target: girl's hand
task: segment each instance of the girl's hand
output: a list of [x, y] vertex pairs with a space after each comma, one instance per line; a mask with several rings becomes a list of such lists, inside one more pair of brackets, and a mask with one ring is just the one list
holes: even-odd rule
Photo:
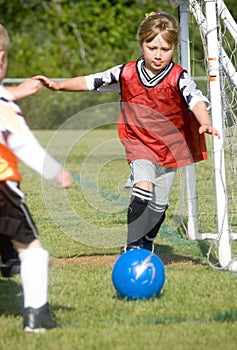
[[34, 76], [33, 79], [41, 81], [41, 82], [46, 88], [56, 91], [60, 89], [59, 84], [56, 82], [46, 77], [41, 75], [36, 75], [38, 76]]
[[212, 135], [212, 137], [218, 136], [216, 137], [220, 138], [220, 134], [218, 130], [214, 129], [210, 124], [204, 124], [206, 125], [201, 125], [199, 128], [199, 132], [200, 134], [207, 133]]

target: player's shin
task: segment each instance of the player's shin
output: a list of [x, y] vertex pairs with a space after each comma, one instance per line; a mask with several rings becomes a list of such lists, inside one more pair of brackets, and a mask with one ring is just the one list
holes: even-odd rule
[[159, 206], [158, 210], [153, 210], [152, 208], [148, 207], [148, 218], [147, 222], [146, 233], [145, 238], [149, 240], [154, 240], [154, 239], [157, 235], [163, 222], [164, 222], [166, 215], [166, 211], [168, 206], [164, 205], [166, 206]]
[[31, 248], [27, 249], [20, 254], [21, 266], [21, 277], [24, 293], [24, 308], [29, 307], [38, 308], [47, 303], [48, 281], [48, 274], [49, 256], [48, 251], [42, 248]]
[[151, 192], [134, 187], [130, 205], [129, 206], [127, 215], [128, 227], [128, 233], [127, 244], [129, 245], [135, 243], [144, 236], [148, 218], [148, 213], [147, 206], [150, 199], [151, 201], [152, 194]]

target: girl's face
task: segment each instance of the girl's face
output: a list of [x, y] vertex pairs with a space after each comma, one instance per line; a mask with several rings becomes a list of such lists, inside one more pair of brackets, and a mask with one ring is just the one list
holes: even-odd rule
[[162, 34], [158, 34], [151, 42], [143, 42], [141, 46], [145, 63], [145, 68], [148, 74], [152, 77], [154, 76], [164, 69], [169, 63], [172, 59], [173, 53], [175, 49], [175, 45], [171, 46], [165, 41], [161, 35]]

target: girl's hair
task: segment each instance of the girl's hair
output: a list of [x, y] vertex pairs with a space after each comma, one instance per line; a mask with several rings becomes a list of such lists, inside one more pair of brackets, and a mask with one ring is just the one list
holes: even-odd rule
[[0, 24], [0, 51], [7, 51], [9, 43], [9, 37], [7, 32], [3, 25]]
[[179, 36], [180, 28], [174, 16], [167, 13], [155, 13], [153, 12], [146, 17], [142, 22], [139, 27], [138, 31], [137, 36], [140, 46], [145, 42], [150, 42], [159, 34], [161, 34], [164, 40], [171, 46], [177, 46], [179, 40]]

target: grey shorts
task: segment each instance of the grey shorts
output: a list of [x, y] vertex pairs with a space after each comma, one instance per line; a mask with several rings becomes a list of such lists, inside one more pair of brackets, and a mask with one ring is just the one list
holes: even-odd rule
[[153, 195], [152, 202], [156, 205], [164, 206], [169, 204], [169, 200], [172, 187], [175, 177], [176, 172], [176, 168], [172, 168], [159, 165], [147, 160], [143, 159], [139, 159], [131, 162], [130, 165], [131, 174], [130, 181], [126, 184], [126, 187], [129, 187], [129, 183], [130, 182], [130, 186], [134, 186], [136, 183], [144, 181], [151, 182], [153, 185]]

